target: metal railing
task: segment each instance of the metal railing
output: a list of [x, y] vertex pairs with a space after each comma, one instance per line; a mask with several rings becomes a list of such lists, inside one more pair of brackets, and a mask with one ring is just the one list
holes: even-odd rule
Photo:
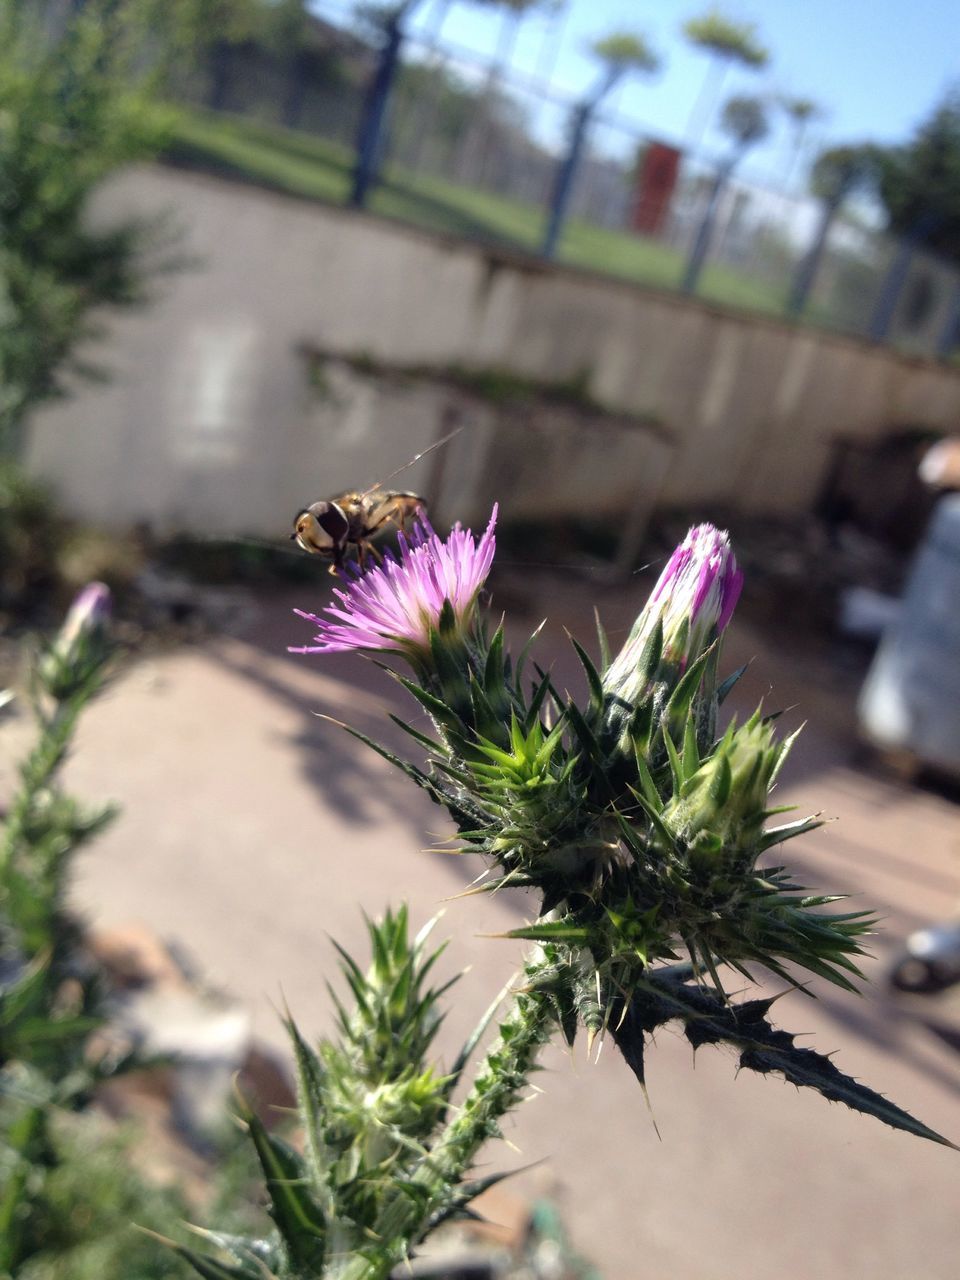
[[822, 209], [814, 198], [787, 192], [744, 165], [733, 171], [718, 157], [680, 152], [657, 141], [643, 124], [603, 104], [573, 97], [540, 77], [520, 74], [448, 39], [426, 38], [404, 31], [404, 11], [379, 35], [357, 36], [347, 5], [325, 0], [316, 10], [332, 39], [326, 73], [308, 77], [252, 50], [220, 51], [234, 66], [214, 66], [193, 96], [234, 113], [290, 126], [340, 145], [353, 172], [352, 201], [358, 205], [380, 201], [388, 188], [398, 197], [403, 216], [643, 282], [896, 345], [919, 355], [951, 357], [960, 341], [960, 270], [925, 251], [921, 240], [895, 240], [842, 209], [823, 233]]

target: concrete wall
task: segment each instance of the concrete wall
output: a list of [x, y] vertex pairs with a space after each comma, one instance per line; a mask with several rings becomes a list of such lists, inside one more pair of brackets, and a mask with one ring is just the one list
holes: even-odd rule
[[[546, 498], [555, 512], [589, 508], [615, 488], [622, 502], [708, 505], [736, 501], [750, 508], [805, 509], [818, 490], [834, 435], [870, 436], [905, 422], [949, 429], [960, 423], [960, 371], [868, 345], [423, 233], [379, 220], [185, 172], [152, 168], [128, 173], [103, 194], [100, 216], [167, 211], [183, 232], [178, 249], [191, 265], [156, 282], [150, 307], [114, 319], [98, 355], [113, 372], [109, 385], [79, 387], [77, 396], [38, 415], [27, 450], [30, 467], [55, 483], [73, 512], [107, 524], [144, 519], [162, 528], [279, 532], [299, 505], [347, 486], [374, 482], [437, 437], [450, 406], [449, 390], [336, 375], [332, 385], [310, 386], [303, 343], [396, 364], [498, 367], [541, 380], [567, 379], [587, 371], [591, 394], [617, 412], [656, 416], [673, 436], [670, 450], [625, 419], [588, 422], [578, 451], [569, 418], [542, 405], [534, 417], [493, 415], [475, 401], [460, 415], [467, 428], [453, 444], [443, 484], [472, 519], [491, 486], [498, 433], [508, 432], [514, 463], [498, 475], [524, 516]], [[426, 485], [427, 459], [401, 485]]]

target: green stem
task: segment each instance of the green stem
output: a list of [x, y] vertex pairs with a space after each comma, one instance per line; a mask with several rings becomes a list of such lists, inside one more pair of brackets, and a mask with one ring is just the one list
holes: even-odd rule
[[484, 1142], [499, 1135], [499, 1120], [520, 1103], [522, 1091], [536, 1068], [539, 1052], [551, 1037], [556, 1013], [541, 981], [555, 968], [549, 957], [542, 952], [526, 963], [517, 981], [524, 983], [499, 1027], [498, 1035], [479, 1068], [471, 1088], [453, 1119], [411, 1180], [411, 1190], [400, 1189], [383, 1210], [376, 1225], [376, 1234], [383, 1243], [383, 1254], [365, 1257], [354, 1254], [329, 1270], [330, 1280], [382, 1280], [407, 1256], [408, 1247], [423, 1237], [432, 1218], [449, 1206]]
[[470, 1091], [431, 1155], [429, 1165], [424, 1168], [422, 1180], [432, 1185], [433, 1192], [444, 1191], [463, 1177], [484, 1142], [499, 1134], [498, 1121], [520, 1101], [520, 1096], [536, 1066], [539, 1052], [549, 1039], [555, 1022], [554, 1009], [547, 996], [531, 985], [547, 962], [541, 961], [526, 965], [524, 977], [528, 985], [517, 994], [513, 1006], [500, 1026], [498, 1035], [479, 1070]]
[[38, 794], [50, 784], [66, 753], [80, 712], [93, 690], [82, 696], [76, 696], [68, 702], [59, 704], [51, 718], [42, 721], [41, 737], [21, 767], [22, 783], [8, 814], [0, 850], [0, 885], [5, 874], [12, 863], [24, 839], [26, 826], [34, 809]]

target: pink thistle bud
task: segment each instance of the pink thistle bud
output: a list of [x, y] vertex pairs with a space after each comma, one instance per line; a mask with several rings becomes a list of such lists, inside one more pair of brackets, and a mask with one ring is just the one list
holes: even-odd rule
[[38, 664], [37, 672], [44, 689], [57, 701], [64, 701], [86, 687], [97, 677], [110, 653], [109, 625], [112, 612], [112, 600], [109, 588], [99, 581], [88, 584], [78, 593], [56, 638]]
[[727, 533], [708, 523], [691, 528], [683, 542], [674, 551], [633, 627], [627, 640], [604, 677], [605, 686], [620, 698], [635, 703], [647, 690], [638, 687], [639, 662], [648, 638], [659, 620], [663, 629], [663, 646], [661, 664], [667, 664], [676, 672], [681, 672], [700, 656], [715, 636], [721, 634], [729, 622], [741, 591], [744, 576], [737, 566]]
[[112, 614], [112, 599], [110, 590], [103, 582], [93, 581], [83, 588], [74, 599], [55, 644], [58, 655], [65, 659], [86, 638], [104, 636]]

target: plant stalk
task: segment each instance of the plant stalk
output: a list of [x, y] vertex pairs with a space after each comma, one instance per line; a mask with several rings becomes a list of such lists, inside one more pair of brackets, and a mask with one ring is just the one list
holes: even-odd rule
[[384, 1255], [363, 1257], [355, 1254], [330, 1268], [329, 1280], [385, 1280], [394, 1265], [407, 1257], [398, 1241], [414, 1242], [422, 1238], [431, 1219], [450, 1206], [452, 1198], [484, 1143], [499, 1134], [499, 1120], [519, 1103], [522, 1092], [536, 1067], [540, 1051], [551, 1037], [556, 1013], [542, 982], [555, 967], [542, 950], [529, 959], [518, 976], [519, 986], [513, 1004], [500, 1024], [498, 1034], [478, 1070], [471, 1089], [425, 1161], [412, 1178], [410, 1189], [400, 1188], [382, 1212], [375, 1231], [384, 1243]]

